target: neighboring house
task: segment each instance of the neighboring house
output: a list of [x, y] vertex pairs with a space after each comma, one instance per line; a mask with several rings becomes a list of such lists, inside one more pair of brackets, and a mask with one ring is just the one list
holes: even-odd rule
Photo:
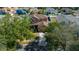
[[45, 28], [48, 24], [48, 17], [44, 15], [40, 14], [33, 14], [32, 16], [31, 14], [32, 22], [33, 29], [34, 27], [37, 32], [41, 32], [44, 31]]
[[65, 25], [67, 25], [67, 24], [71, 26], [71, 27], [78, 26], [79, 26], [79, 17], [78, 19], [79, 16], [75, 17], [77, 16], [69, 15], [58, 15], [56, 18], [59, 23], [64, 22]]
[[60, 14], [62, 15], [58, 15], [56, 18], [59, 23], [62, 22], [66, 22], [64, 23], [69, 24], [69, 22], [74, 22], [74, 17], [70, 15], [66, 15]]
[[58, 11], [51, 7], [47, 7], [49, 8], [46, 8], [46, 15], [53, 14], [57, 14], [58, 12]]

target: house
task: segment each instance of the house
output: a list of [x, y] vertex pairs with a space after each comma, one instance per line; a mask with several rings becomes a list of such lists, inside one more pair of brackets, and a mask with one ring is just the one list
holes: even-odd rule
[[31, 15], [32, 21], [32, 26], [35, 30], [36, 32], [40, 32], [44, 31], [45, 28], [48, 24], [48, 17], [44, 15], [40, 14], [33, 14]]

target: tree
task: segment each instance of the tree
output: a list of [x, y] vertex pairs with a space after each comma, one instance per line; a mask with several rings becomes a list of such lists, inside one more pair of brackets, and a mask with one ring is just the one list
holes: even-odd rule
[[[14, 48], [16, 45], [16, 41], [17, 39], [21, 40], [34, 38], [35, 36], [31, 30], [30, 25], [30, 18], [29, 17], [25, 15], [21, 16], [16, 15], [10, 16], [12, 15], [7, 15], [3, 18], [2, 19], [1, 21], [0, 19], [0, 38], [2, 38], [0, 40], [2, 39], [3, 40], [5, 41], [0, 41], [1, 42], [4, 42], [6, 46], [7, 50], [10, 49]], [[1, 37], [1, 36], [2, 36], [3, 37]]]
[[60, 25], [56, 22], [52, 22], [54, 23], [50, 23], [48, 27], [46, 29], [46, 33], [47, 31], [46, 36], [48, 43], [48, 49], [51, 50], [57, 50], [58, 47], [62, 41], [61, 35], [60, 32], [61, 34], [60, 29]]
[[46, 33], [47, 31], [46, 36], [48, 43], [48, 49], [51, 50], [58, 50], [56, 49], [61, 48], [61, 50], [67, 50], [69, 46], [71, 43], [72, 42], [73, 42], [75, 38], [74, 37], [74, 33], [73, 35], [74, 30], [74, 26], [72, 29], [70, 25], [72, 24], [70, 24], [66, 25], [68, 24], [63, 24], [62, 26], [62, 23], [55, 22], [51, 22], [46, 29]]

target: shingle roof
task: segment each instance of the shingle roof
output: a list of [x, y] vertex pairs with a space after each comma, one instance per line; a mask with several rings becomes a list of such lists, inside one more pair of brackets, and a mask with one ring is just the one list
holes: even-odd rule
[[32, 17], [32, 23], [37, 23], [43, 21], [47, 21], [48, 20], [47, 16], [40, 14], [34, 14], [30, 17]]

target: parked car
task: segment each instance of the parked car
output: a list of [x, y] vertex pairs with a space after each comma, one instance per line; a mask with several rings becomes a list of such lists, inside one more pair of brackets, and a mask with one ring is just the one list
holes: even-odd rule
[[23, 9], [17, 9], [16, 12], [16, 14], [20, 14], [19, 15], [23, 14], [27, 14], [27, 11]]

